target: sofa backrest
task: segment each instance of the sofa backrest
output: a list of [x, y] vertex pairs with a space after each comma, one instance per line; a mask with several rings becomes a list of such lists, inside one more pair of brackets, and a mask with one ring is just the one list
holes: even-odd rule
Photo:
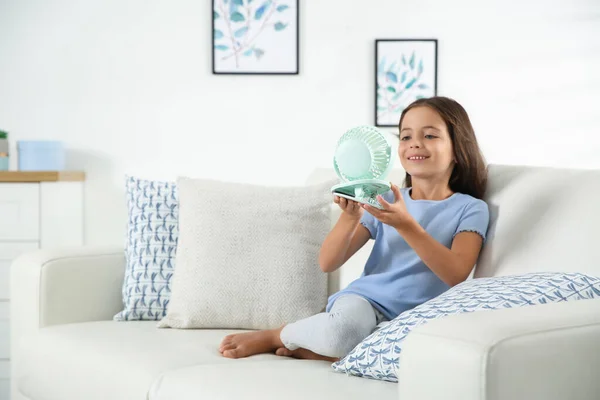
[[488, 175], [489, 183], [485, 199], [489, 206], [491, 218], [487, 242], [483, 249], [474, 274], [475, 277], [498, 276], [546, 271], [582, 272], [600, 276], [600, 253], [598, 247], [600, 220], [600, 171], [500, 165], [490, 165]]
[[[470, 277], [498, 276], [543, 271], [581, 272], [600, 276], [600, 252], [596, 249], [600, 224], [600, 170], [578, 170], [541, 167], [497, 165], [489, 165], [488, 188], [485, 198], [490, 210], [490, 225], [488, 231], [488, 239], [482, 251], [476, 267]], [[334, 293], [359, 277], [374, 243], [370, 241], [337, 271], [329, 275], [329, 292]], [[313, 171], [308, 180], [309, 184], [336, 178], [334, 170], [324, 168]], [[405, 173], [401, 168], [395, 168], [387, 179], [401, 186]], [[332, 203], [332, 227], [337, 221], [340, 214], [339, 207]]]

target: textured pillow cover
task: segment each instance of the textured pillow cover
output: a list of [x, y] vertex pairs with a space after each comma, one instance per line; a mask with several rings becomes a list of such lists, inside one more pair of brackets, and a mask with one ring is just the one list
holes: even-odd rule
[[270, 329], [320, 312], [327, 302], [327, 275], [319, 269], [318, 254], [323, 241], [331, 227], [331, 208], [332, 200], [329, 190], [333, 182], [301, 187], [272, 187], [198, 179], [180, 178], [177, 182], [180, 199], [180, 233], [176, 259], [177, 271], [174, 275], [171, 298], [166, 317], [158, 323], [158, 328], [205, 328]]
[[585, 274], [548, 272], [498, 277], [480, 278], [465, 281], [433, 299], [403, 313], [367, 337], [342, 359], [332, 364], [334, 370], [352, 375], [393, 382], [398, 381], [396, 372], [402, 349], [403, 340], [413, 329], [431, 320], [454, 314], [478, 311], [520, 307], [530, 305], [595, 298], [600, 298], [600, 279]]
[[145, 320], [159, 320], [165, 316], [171, 292], [170, 285], [175, 265], [175, 258], [178, 239], [178, 192], [175, 182], [146, 180], [128, 176], [126, 180], [126, 189], [128, 212], [127, 237], [125, 248], [126, 266], [124, 281], [122, 289], [123, 310], [114, 316], [115, 321]]

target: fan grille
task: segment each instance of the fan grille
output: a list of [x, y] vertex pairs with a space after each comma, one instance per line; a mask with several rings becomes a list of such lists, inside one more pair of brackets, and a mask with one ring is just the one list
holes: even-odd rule
[[[349, 130], [338, 140], [336, 153], [334, 157], [334, 168], [339, 177], [347, 181], [362, 179], [377, 179], [386, 175], [389, 171], [392, 160], [392, 148], [384, 133], [372, 126], [359, 126]], [[368, 168], [358, 168], [360, 171], [355, 168], [348, 168], [349, 163], [354, 162], [351, 158], [353, 154], [343, 151], [344, 144], [352, 141], [360, 141], [368, 150], [370, 154], [370, 162], [367, 162]]]

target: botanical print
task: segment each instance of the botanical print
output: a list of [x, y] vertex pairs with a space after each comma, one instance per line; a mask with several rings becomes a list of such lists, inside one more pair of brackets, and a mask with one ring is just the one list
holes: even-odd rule
[[298, 38], [297, 11], [297, 0], [213, 0], [213, 67], [215, 73], [297, 73]]
[[376, 126], [397, 126], [401, 114], [404, 108], [416, 99], [434, 96], [436, 92], [436, 63], [437, 43], [432, 40], [427, 41], [397, 40], [377, 40], [376, 45], [376, 59], [377, 63], [376, 84]]

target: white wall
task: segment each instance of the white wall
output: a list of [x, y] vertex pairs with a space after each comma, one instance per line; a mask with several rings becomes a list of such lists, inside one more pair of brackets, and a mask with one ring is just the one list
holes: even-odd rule
[[18, 139], [57, 139], [66, 141], [70, 152], [69, 167], [88, 171], [86, 195], [88, 243], [123, 243], [125, 212], [122, 186], [124, 173], [137, 173], [150, 178], [172, 179], [181, 174], [267, 184], [301, 184], [315, 167], [330, 166], [335, 141], [350, 126], [373, 123], [374, 38], [437, 38], [439, 42], [439, 94], [456, 98], [469, 111], [488, 162], [600, 168], [600, 2], [596, 0], [537, 0], [533, 1], [427, 0], [418, 1], [378, 0], [301, 0], [301, 72], [299, 76], [217, 76], [211, 74], [211, 17], [209, 0], [114, 0], [92, 1], [60, 0], [0, 0], [0, 128], [9, 131], [12, 144]]

